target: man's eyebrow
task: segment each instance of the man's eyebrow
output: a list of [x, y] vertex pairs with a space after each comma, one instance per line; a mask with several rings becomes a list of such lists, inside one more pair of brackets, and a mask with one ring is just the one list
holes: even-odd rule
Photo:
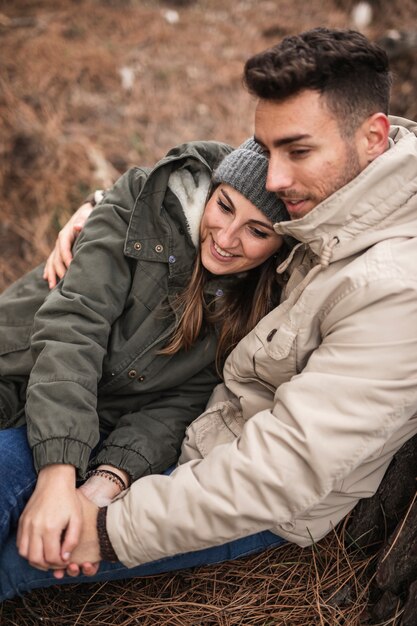
[[[292, 135], [278, 139], [272, 141], [272, 146], [276, 148], [306, 139], [311, 138], [311, 135], [306, 133], [304, 134]], [[266, 149], [266, 146], [258, 138], [254, 137], [255, 142], [259, 144], [261, 147]]]

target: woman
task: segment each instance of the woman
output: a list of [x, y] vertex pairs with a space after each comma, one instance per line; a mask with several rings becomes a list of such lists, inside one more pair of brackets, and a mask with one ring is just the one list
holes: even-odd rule
[[3, 516], [0, 540], [4, 542], [19, 518], [19, 554], [43, 567], [65, 563], [79, 539], [82, 511], [75, 480], [87, 478], [79, 490], [96, 505], [104, 506], [139, 477], [164, 471], [176, 461], [185, 427], [201, 412], [217, 380], [222, 359], [280, 298], [275, 278], [276, 254], [282, 250], [282, 238], [273, 231], [272, 223], [287, 216], [276, 196], [265, 191], [267, 162], [251, 140], [225, 158], [213, 176], [215, 187], [204, 209], [213, 170], [230, 149], [218, 143], [192, 143], [175, 148], [151, 171], [134, 168], [121, 178], [107, 194], [78, 239], [73, 261], [64, 280], [46, 297], [41, 268], [14, 284], [2, 297], [0, 309], [2, 339], [0, 411], [5, 429], [0, 435], [0, 457], [5, 478], [0, 503]]

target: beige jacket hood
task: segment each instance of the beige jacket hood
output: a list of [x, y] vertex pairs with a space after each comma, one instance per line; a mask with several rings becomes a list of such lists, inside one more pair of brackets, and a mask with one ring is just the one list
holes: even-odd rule
[[267, 529], [303, 546], [319, 540], [352, 509], [359, 499], [373, 495], [395, 451], [417, 431], [417, 151], [416, 124], [398, 118], [393, 120], [389, 149], [353, 180], [300, 220], [275, 225], [276, 231], [301, 241], [278, 271], [289, 276], [281, 303], [235, 349], [225, 363], [224, 384], [215, 389], [207, 411], [190, 425], [184, 442], [179, 466], [171, 476], [148, 476], [134, 483], [131, 489], [109, 507], [107, 527], [112, 544], [120, 560], [129, 566], [218, 544]]

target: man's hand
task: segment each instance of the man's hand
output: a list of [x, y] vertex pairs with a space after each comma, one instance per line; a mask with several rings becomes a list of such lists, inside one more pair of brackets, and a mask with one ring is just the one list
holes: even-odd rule
[[[92, 475], [79, 489], [83, 495], [100, 507], [107, 506], [122, 490], [119, 484], [105, 476], [97, 475]], [[96, 469], [109, 470], [119, 476], [125, 485], [129, 485], [130, 477], [125, 471], [110, 465], [101, 465]]]
[[54, 572], [54, 576], [58, 579], [62, 578], [66, 573], [71, 576], [77, 576], [81, 569], [84, 574], [88, 576], [94, 575], [97, 571], [101, 559], [99, 542], [97, 528], [97, 521], [98, 507], [84, 496], [79, 488], [77, 494], [82, 512], [82, 528], [77, 546], [72, 552], [70, 558], [70, 562], [65, 569], [58, 569]]
[[[86, 498], [98, 507], [103, 507], [108, 505], [121, 491], [120, 487], [117, 483], [113, 482], [104, 476], [96, 475], [92, 475], [78, 490], [83, 508], [83, 528], [81, 538], [74, 555], [82, 554], [81, 550], [85, 549], [85, 543], [83, 547], [83, 532], [93, 535], [93, 528], [89, 526], [91, 520], [95, 514], [94, 509], [84, 500]], [[71, 555], [71, 563], [67, 566], [66, 570], [61, 569], [54, 572], [54, 576], [59, 579], [63, 577], [65, 573], [70, 576], [74, 577], [78, 576], [81, 572], [85, 575], [90, 576], [94, 575], [98, 569], [99, 563], [86, 560], [82, 560], [81, 564], [77, 564]], [[101, 465], [97, 469], [109, 470], [119, 475], [125, 484], [129, 485], [130, 481], [130, 477], [125, 471], [110, 465]], [[88, 529], [84, 525], [84, 516], [88, 519]]]
[[78, 209], [58, 234], [54, 249], [51, 253], [46, 262], [43, 277], [48, 283], [50, 289], [54, 288], [57, 283], [57, 278], [60, 279], [64, 276], [72, 260], [72, 247], [76, 238], [83, 228], [86, 221], [93, 209], [93, 205], [89, 202], [86, 202]]
[[66, 567], [70, 554], [77, 545], [81, 531], [82, 515], [82, 509], [75, 485], [75, 469], [72, 465], [54, 464], [43, 468], [39, 473], [36, 487], [19, 520], [17, 539], [17, 546], [20, 555], [28, 560], [31, 565], [40, 569], [48, 569], [52, 567]]

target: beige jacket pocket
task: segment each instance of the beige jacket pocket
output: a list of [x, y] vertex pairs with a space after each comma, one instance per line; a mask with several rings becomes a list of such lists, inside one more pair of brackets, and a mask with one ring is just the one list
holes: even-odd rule
[[280, 385], [288, 381], [297, 373], [296, 352], [296, 343], [297, 331], [289, 326], [284, 324], [276, 330], [274, 328], [257, 330], [257, 335], [261, 343], [261, 347], [256, 352], [253, 357], [254, 371], [256, 377], [271, 386], [273, 390], [277, 389]]
[[179, 464], [187, 462], [191, 460], [204, 458], [215, 447], [219, 445], [232, 442], [241, 434], [244, 424], [244, 420], [241, 413], [231, 401], [215, 403], [212, 407], [191, 423], [187, 430], [182, 446]]

